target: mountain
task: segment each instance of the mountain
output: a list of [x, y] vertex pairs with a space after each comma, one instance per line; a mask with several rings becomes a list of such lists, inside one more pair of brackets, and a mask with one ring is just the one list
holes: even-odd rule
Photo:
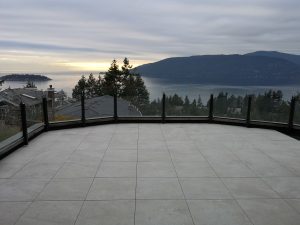
[[276, 58], [288, 60], [288, 61], [293, 62], [299, 65], [300, 65], [300, 55], [296, 55], [284, 53], [279, 52], [275, 51], [256, 51], [258, 52], [249, 53], [245, 55], [252, 56], [264, 56]]
[[229, 85], [285, 85], [300, 84], [300, 66], [294, 62], [283, 58], [258, 55], [255, 55], [259, 53], [251, 53], [253, 54], [241, 55], [208, 55], [185, 57], [178, 57], [165, 59], [154, 63], [146, 64], [136, 67], [135, 71], [145, 77], [162, 79], [164, 81], [174, 83], [191, 83], [206, 84]]
[[22, 81], [20, 82], [27, 81], [38, 81], [36, 82], [43, 81], [47, 81], [52, 80], [46, 76], [42, 75], [28, 74], [9, 74], [11, 75], [7, 75], [0, 77], [0, 80], [7, 81]]

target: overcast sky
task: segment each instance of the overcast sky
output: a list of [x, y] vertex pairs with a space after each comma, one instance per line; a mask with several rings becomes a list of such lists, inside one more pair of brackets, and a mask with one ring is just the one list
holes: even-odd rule
[[90, 71], [105, 70], [113, 58], [120, 59], [128, 57], [134, 65], [156, 61], [167, 57], [209, 54], [229, 54], [236, 53], [241, 54], [258, 50], [275, 50], [290, 53], [300, 54], [300, 0], [112, 0], [108, 1], [100, 0], [0, 0], [0, 72], [39, 72], [46, 73], [58, 71]]

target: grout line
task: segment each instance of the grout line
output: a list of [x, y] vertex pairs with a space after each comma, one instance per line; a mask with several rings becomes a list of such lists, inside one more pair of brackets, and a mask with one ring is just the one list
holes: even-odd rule
[[[254, 223], [251, 219], [250, 217], [246, 212], [241, 206], [238, 202], [237, 200], [231, 192], [229, 188], [226, 185], [222, 179], [216, 172], [215, 170], [209, 161], [206, 157], [200, 150], [198, 147], [198, 145], [196, 145], [193, 139], [189, 138], [190, 142], [191, 141], [198, 151], [207, 162], [216, 175], [217, 177], [217, 179], [219, 179], [227, 190], [230, 195], [231, 196], [233, 201], [235, 201], [237, 205], [238, 205], [240, 209], [248, 219], [251, 224], [252, 222], [252, 225], [254, 225]], [[184, 130], [186, 130], [185, 127]]]
[[[49, 183], [53, 180], [63, 166], [64, 166], [66, 162], [67, 161], [63, 162], [56, 172], [51, 178], [52, 179], [48, 179], [50, 180], [46, 182], [42, 189], [35, 197], [24, 211], [18, 218], [14, 224], [15, 225], [18, 223], [21, 218], [31, 206], [33, 203], [37, 201], [37, 199], [40, 195], [45, 189]], [[72, 157], [71, 156], [77, 149], [83, 141], [85, 136], [87, 135], [85, 135], [80, 142], [70, 154], [68, 158]], [[41, 179], [34, 179], [37, 180], [43, 180]], [[30, 162], [36, 158], [35, 156], [35, 158], [30, 161]]]
[[[273, 198], [276, 199], [281, 199], [289, 206], [299, 214], [300, 214], [300, 212], [293, 207], [286, 198], [285, 198], [278, 192], [274, 189], [273, 190], [272, 186], [267, 183], [264, 179], [265, 178], [270, 178], [275, 177], [273, 178], [280, 177], [296, 177], [298, 178], [300, 176], [261, 176], [252, 169], [245, 163], [243, 163], [243, 162], [237, 154], [232, 150], [226, 147], [226, 149], [232, 153], [234, 155], [248, 168], [255, 174], [259, 177], [256, 178], [260, 180], [275, 193], [280, 197], [278, 198]], [[253, 145], [254, 150], [255, 150], [261, 153], [271, 160], [272, 161], [273, 161], [288, 171], [292, 173], [291, 174], [295, 175], [295, 173], [293, 172], [288, 168], [284, 165], [283, 165], [279, 162], [263, 151], [259, 148]]]
[[[125, 199], [108, 199], [88, 200], [80, 200], [76, 199], [68, 200], [58, 200], [60, 199], [53, 200], [47, 199], [48, 200], [43, 199], [37, 201], [39, 202], [81, 202], [83, 201], [88, 202], [92, 202], [107, 201], [105, 202], [114, 201], [132, 201], [135, 199], [131, 198], [132, 199], [128, 198], [129, 199], [123, 198]], [[252, 197], [250, 198], [236, 198], [237, 201], [238, 200], [300, 200], [300, 198], [269, 198], [271, 197], [265, 198], [258, 197], [254, 198]], [[212, 201], [235, 200], [236, 199], [231, 198], [187, 198], [186, 200], [193, 201], [193, 200], [198, 201], [205, 201], [209, 200]], [[153, 201], [151, 200], [157, 201], [162, 200], [166, 201], [181, 200], [185, 200], [184, 198], [137, 198], [137, 200], [146, 200]], [[19, 201], [0, 201], [0, 203], [19, 203], [17, 202], [24, 203], [29, 203], [33, 201], [21, 201], [17, 200]]]
[[178, 176], [178, 174], [175, 167], [169, 147], [162, 129], [162, 125], [160, 125], [160, 129], [161, 133], [164, 138], [164, 142], [168, 151], [169, 155], [171, 159], [171, 163], [176, 174], [178, 182], [180, 186], [184, 199], [185, 202], [189, 212], [189, 214], [191, 218], [193, 224], [195, 225], [195, 222], [190, 209], [189, 205], [187, 201], [187, 199], [183, 190], [183, 188], [180, 180]]
[[139, 139], [140, 126], [138, 122], [138, 125], [137, 130], [138, 128], [137, 137], [137, 156], [136, 160], [137, 158], [136, 163], [136, 177], [135, 192], [135, 201], [134, 216], [134, 225], [136, 224], [136, 217], [137, 201], [137, 180], [138, 174], [137, 176], [138, 170], [138, 155], [139, 157], [138, 153]]
[[99, 163], [95, 172], [95, 174], [92, 181], [90, 186], [85, 196], [84, 200], [83, 200], [79, 211], [74, 222], [74, 225], [75, 225], [77, 221], [82, 210], [84, 204], [87, 200], [87, 197], [95, 180], [96, 176], [97, 173], [101, 165], [106, 153], [108, 150], [114, 135], [115, 135], [116, 130], [117, 126], [115, 126], [114, 131], [112, 133], [111, 137], [109, 141], [106, 149]]

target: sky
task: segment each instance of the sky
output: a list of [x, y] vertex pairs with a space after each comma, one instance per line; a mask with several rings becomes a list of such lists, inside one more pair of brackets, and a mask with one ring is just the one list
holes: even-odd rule
[[105, 71], [109, 66], [112, 60], [117, 59], [121, 64], [123, 57], [128, 57], [134, 66], [156, 61], [170, 57], [210, 54], [242, 54], [259, 50], [273, 50], [296, 54], [300, 54], [300, 0], [150, 0], [39, 0], [0, 0], [0, 73], [23, 73], [27, 72], [38, 73], [47, 73], [65, 71]]

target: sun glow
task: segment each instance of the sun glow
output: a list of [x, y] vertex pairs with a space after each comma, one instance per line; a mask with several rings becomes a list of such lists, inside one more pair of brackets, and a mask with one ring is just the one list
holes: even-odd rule
[[[97, 71], [101, 72], [103, 71], [107, 71], [108, 69], [111, 65], [111, 61], [103, 62], [84, 62], [80, 61], [82, 62], [62, 62], [58, 63], [59, 66], [66, 67], [70, 70], [75, 71]], [[144, 64], [149, 62], [150, 61], [142, 60], [130, 60], [130, 64], [134, 67]], [[121, 60], [117, 60], [118, 64], [121, 66], [123, 62], [122, 63], [123, 59]]]
[[109, 68], [110, 64], [111, 63], [105, 62], [100, 63], [96, 62], [68, 62], [64, 63], [61, 63], [59, 64], [67, 67], [71, 70], [91, 71], [105, 71]]

